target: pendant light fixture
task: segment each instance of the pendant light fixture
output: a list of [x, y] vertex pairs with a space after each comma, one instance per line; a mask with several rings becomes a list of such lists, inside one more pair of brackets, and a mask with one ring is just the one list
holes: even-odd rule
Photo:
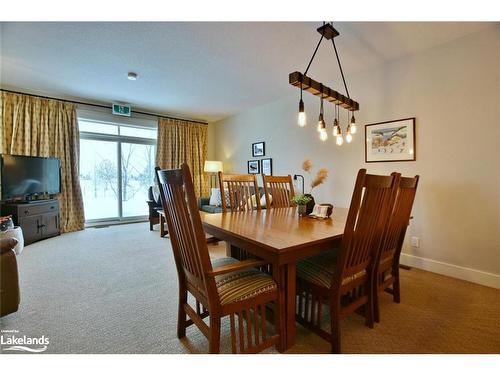
[[301, 87], [300, 94], [299, 108], [298, 117], [298, 123], [299, 127], [304, 127], [306, 124], [306, 116], [304, 107], [304, 103], [302, 98], [302, 94], [303, 90]]
[[320, 101], [320, 111], [318, 120], [317, 131], [320, 132], [324, 129], [326, 129], [326, 125], [324, 119], [324, 111], [323, 102], [323, 98], [321, 98]]
[[322, 131], [320, 133], [320, 140], [322, 141], [326, 141], [328, 138], [328, 134], [326, 130], [327, 129], [322, 129]]
[[[336, 145], [342, 145], [344, 140], [340, 123], [340, 111], [339, 106], [348, 110], [347, 115], [346, 142], [350, 143], [353, 139], [352, 135], [356, 133], [356, 125], [354, 115], [354, 111], [359, 110], [359, 104], [350, 98], [340, 60], [335, 43], [334, 38], [338, 36], [339, 32], [334, 28], [332, 24], [323, 22], [323, 26], [319, 27], [317, 30], [321, 37], [305, 70], [304, 74], [297, 71], [289, 74], [289, 83], [294, 86], [300, 88], [300, 96], [298, 118], [298, 125], [303, 128], [306, 124], [306, 117], [302, 93], [305, 90], [317, 96], [320, 96], [320, 112], [318, 120], [317, 130], [322, 141], [327, 141], [328, 135], [324, 118], [324, 110], [323, 103], [324, 99], [334, 104], [335, 111], [332, 134], [336, 139]], [[307, 76], [310, 67], [323, 40], [324, 39], [331, 40], [347, 96], [345, 96], [314, 80]], [[349, 116], [352, 111], [352, 116], [349, 122]]]
[[347, 124], [346, 135], [346, 142], [349, 143], [352, 141], [352, 127], [350, 122], [349, 121], [349, 111], [347, 114], [348, 126]]
[[352, 116], [350, 122], [351, 134], [356, 134], [357, 129], [356, 126], [354, 114], [354, 112], [352, 112]]
[[332, 133], [334, 137], [335, 135], [335, 137], [339, 135], [341, 131], [339, 125], [338, 126], [338, 121], [335, 117], [333, 127], [333, 131]]
[[343, 139], [342, 135], [340, 135], [336, 137], [336, 143], [339, 147], [340, 146], [343, 144]]
[[340, 135], [341, 135], [341, 128], [339, 123], [338, 114], [338, 105], [335, 105], [334, 110], [334, 120], [333, 131], [333, 135], [336, 137]]
[[336, 144], [340, 146], [341, 145], [343, 144], [343, 140], [342, 129], [340, 125], [340, 118], [338, 105], [336, 105], [335, 108], [335, 114], [337, 123], [337, 127]]
[[320, 112], [319, 117], [317, 130], [318, 130], [320, 136], [320, 140], [325, 141], [328, 139], [328, 135], [326, 129], [326, 124], [324, 120], [324, 115], [323, 98], [321, 98], [320, 103]]

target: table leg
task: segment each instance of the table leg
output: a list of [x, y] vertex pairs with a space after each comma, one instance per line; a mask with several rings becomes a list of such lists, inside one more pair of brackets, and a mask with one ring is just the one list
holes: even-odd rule
[[280, 351], [285, 351], [291, 348], [295, 343], [296, 328], [295, 323], [296, 301], [296, 263], [290, 263], [281, 266], [279, 269], [279, 274], [280, 286], [279, 290], [280, 296], [279, 298], [281, 319], [282, 323], [281, 328], [281, 336]]
[[296, 305], [296, 263], [290, 263], [282, 267], [286, 269], [285, 278], [286, 276], [286, 322], [285, 320], [286, 328], [286, 349], [290, 349], [295, 343], [296, 328], [295, 323]]
[[233, 252], [233, 247], [230, 242], [226, 241], [226, 256], [228, 257], [232, 257], [234, 255]]
[[164, 237], [166, 233], [164, 226], [165, 224], [165, 219], [163, 215], [161, 213], [160, 216], [160, 237]]

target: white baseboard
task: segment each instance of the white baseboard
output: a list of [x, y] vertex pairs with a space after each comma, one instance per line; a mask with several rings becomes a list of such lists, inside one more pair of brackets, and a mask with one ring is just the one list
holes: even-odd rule
[[500, 275], [469, 268], [459, 266], [434, 260], [415, 256], [403, 253], [401, 252], [400, 263], [406, 265], [428, 271], [456, 278], [494, 288], [500, 289]]

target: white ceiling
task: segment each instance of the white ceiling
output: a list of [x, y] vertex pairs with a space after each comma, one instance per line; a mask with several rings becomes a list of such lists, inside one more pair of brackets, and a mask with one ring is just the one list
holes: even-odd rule
[[[262, 22], [246, 23], [187, 23], [173, 22], [151, 23], [39, 23], [1, 23], [1, 72], [2, 87], [33, 91], [59, 97], [83, 99], [100, 102], [123, 101], [143, 110], [211, 121], [226, 117], [255, 106], [278, 99], [294, 91], [288, 84], [288, 73], [297, 70], [304, 70], [319, 38], [315, 30], [321, 23]], [[388, 23], [334, 23], [341, 34], [336, 40], [343, 67], [347, 74], [371, 68], [391, 60], [436, 46], [492, 26], [492, 23]], [[331, 81], [332, 72], [338, 73], [332, 45], [324, 42], [310, 71], [312, 76]], [[128, 81], [126, 75], [130, 70], [139, 74], [138, 81]]]

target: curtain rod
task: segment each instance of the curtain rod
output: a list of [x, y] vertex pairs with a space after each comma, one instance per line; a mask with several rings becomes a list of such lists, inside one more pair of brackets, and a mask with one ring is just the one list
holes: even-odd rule
[[[45, 99], [55, 100], [72, 103], [77, 104], [97, 107], [109, 109], [112, 109], [112, 106], [107, 106], [105, 105], [88, 103], [79, 101], [63, 99], [52, 97], [32, 94], [16, 91], [4, 89], [0, 89], [0, 91], [9, 92], [9, 93], [25, 95], [30, 96], [37, 97]], [[187, 121], [195, 123], [203, 124], [208, 125], [208, 122], [199, 121], [180, 118], [153, 113], [131, 110], [133, 113], [151, 116], [158, 117], [166, 118], [176, 120]]]

